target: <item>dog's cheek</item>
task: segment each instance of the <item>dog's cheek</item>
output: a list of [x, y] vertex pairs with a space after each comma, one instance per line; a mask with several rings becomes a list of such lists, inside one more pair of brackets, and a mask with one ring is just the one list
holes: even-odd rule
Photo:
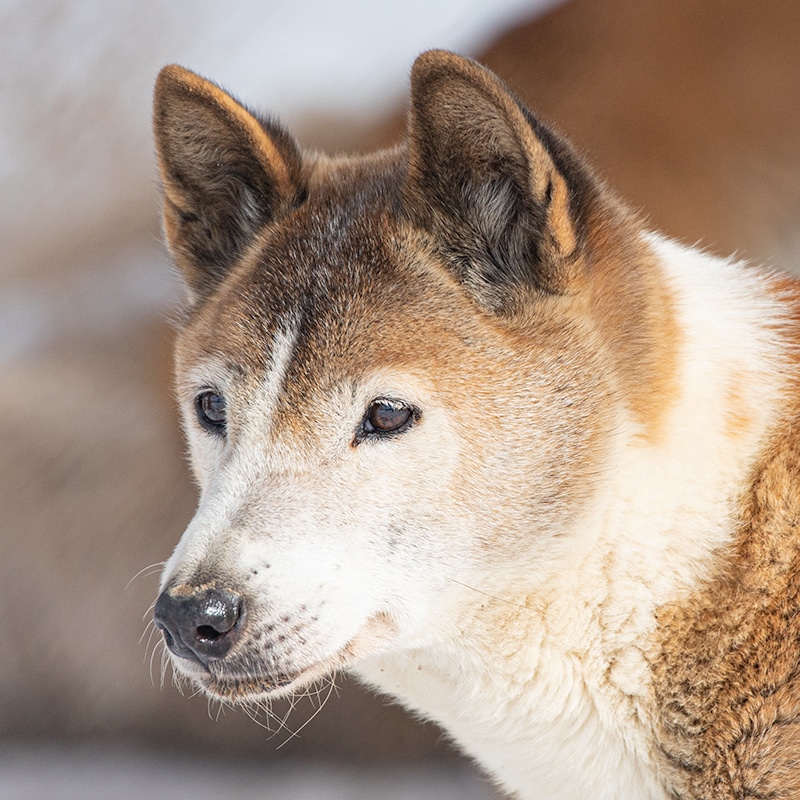
[[[247, 528], [237, 533], [234, 571], [247, 590], [269, 614], [293, 614], [298, 608], [308, 608], [331, 637], [349, 634], [375, 614], [392, 613], [404, 618], [412, 614], [408, 601], [431, 585], [446, 582], [452, 569], [453, 551], [447, 556], [446, 539], [434, 528], [430, 513], [431, 498], [405, 495], [380, 498], [380, 482], [376, 479], [361, 493], [303, 492], [306, 500], [302, 508], [285, 500], [284, 506], [274, 497], [269, 510], [251, 513]], [[336, 485], [332, 476], [327, 487]]]
[[188, 452], [190, 469], [200, 492], [201, 499], [208, 492], [215, 474], [218, 470], [222, 459], [223, 443], [218, 437], [212, 437], [207, 434], [203, 434], [192, 430], [188, 435]]

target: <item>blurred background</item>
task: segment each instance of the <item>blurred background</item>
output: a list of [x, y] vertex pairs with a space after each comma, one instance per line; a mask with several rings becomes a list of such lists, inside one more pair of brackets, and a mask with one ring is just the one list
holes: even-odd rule
[[376, 148], [401, 137], [409, 67], [418, 52], [443, 46], [475, 56], [498, 72], [531, 106], [573, 140], [608, 181], [658, 228], [691, 243], [792, 270], [800, 254], [800, 4], [793, 0], [754, 3], [741, 0], [425, 0], [388, 4], [357, 0], [244, 0], [238, 3], [131, 0], [0, 0], [0, 798], [330, 798], [493, 798], [492, 788], [449, 749], [441, 734], [341, 678], [334, 691], [282, 705], [252, 721], [241, 711], [221, 709], [200, 697], [183, 697], [161, 676], [160, 657], [144, 632], [159, 578], [153, 566], [167, 558], [193, 511], [195, 499], [171, 398], [169, 312], [182, 293], [159, 238], [159, 199], [150, 134], [150, 104], [153, 81], [162, 64], [178, 62], [215, 80], [254, 107], [277, 114], [307, 147], [342, 152]]

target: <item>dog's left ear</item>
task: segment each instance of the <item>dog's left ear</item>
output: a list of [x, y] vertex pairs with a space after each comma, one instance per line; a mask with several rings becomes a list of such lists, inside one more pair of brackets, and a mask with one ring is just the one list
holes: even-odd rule
[[415, 224], [432, 232], [432, 241], [440, 243], [446, 262], [479, 301], [496, 312], [508, 309], [519, 290], [565, 291], [580, 243], [581, 228], [572, 186], [586, 180], [581, 163], [568, 146], [531, 115], [492, 73], [469, 59], [444, 51], [429, 51], [420, 56], [412, 68], [411, 103], [408, 138], [409, 162], [404, 191], [404, 209]]

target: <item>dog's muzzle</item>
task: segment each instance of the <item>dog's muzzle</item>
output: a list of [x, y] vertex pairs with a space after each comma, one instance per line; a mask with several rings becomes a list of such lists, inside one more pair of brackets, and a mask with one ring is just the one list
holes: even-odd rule
[[227, 654], [241, 633], [245, 609], [242, 597], [226, 589], [211, 588], [193, 589], [184, 585], [167, 590], [161, 593], [156, 602], [154, 613], [154, 624], [162, 631], [168, 648], [176, 656], [208, 666], [209, 662], [221, 659]]

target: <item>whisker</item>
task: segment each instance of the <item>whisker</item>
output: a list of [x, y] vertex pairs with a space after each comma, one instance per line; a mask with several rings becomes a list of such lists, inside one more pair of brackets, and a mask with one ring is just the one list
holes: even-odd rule
[[[254, 704], [244, 705], [242, 707], [246, 715], [258, 726], [272, 734], [274, 733], [269, 725], [269, 721], [271, 713], [268, 708], [264, 707], [259, 703], [252, 703]], [[260, 720], [258, 714], [259, 711], [263, 711], [267, 720], [266, 724]]]
[[[272, 734], [273, 732], [271, 725], [271, 720], [275, 717], [271, 709], [271, 704], [269, 700], [265, 699], [254, 703], [252, 709], [253, 715], [251, 717], [258, 725]], [[265, 720], [266, 721], [262, 723], [258, 718], [259, 713], [263, 713]]]
[[294, 731], [293, 737], [286, 739], [285, 741], [278, 745], [276, 749], [280, 749], [291, 740], [291, 738], [297, 738], [302, 730], [313, 721], [315, 717], [319, 714], [327, 703], [331, 696], [333, 691], [333, 682], [329, 682], [328, 692], [326, 696], [319, 706], [314, 712], [299, 728]]
[[[284, 742], [292, 739], [296, 734], [292, 727], [289, 726], [288, 719], [293, 713], [302, 695], [292, 695], [287, 698], [288, 704], [288, 708], [283, 715], [276, 714], [270, 708], [269, 712], [270, 718], [276, 722], [277, 726], [275, 730], [271, 732], [270, 740], [283, 731], [289, 736]], [[266, 702], [269, 703], [268, 699]]]
[[529, 610], [527, 606], [518, 603], [508, 599], [489, 593], [470, 585], [457, 580], [451, 577], [447, 579], [456, 584], [489, 598], [515, 607], [521, 610]]
[[[160, 686], [163, 691], [166, 681], [167, 670], [172, 665], [165, 647], [161, 654], [161, 665]], [[180, 676], [172, 668], [171, 673], [173, 687], [174, 685], [181, 695], [184, 694], [182, 684], [180, 680]]]
[[154, 631], [157, 630], [153, 619], [150, 619], [146, 624], [144, 629], [138, 641], [138, 644], [141, 645], [144, 639], [146, 634], [149, 634], [147, 644], [147, 648], [151, 644]]
[[155, 601], [153, 601], [148, 607], [144, 613], [142, 617], [142, 622], [149, 618], [148, 617], [152, 618], [152, 616], [155, 606]]
[[[264, 712], [267, 719], [267, 724], [263, 727], [271, 733], [270, 740], [281, 731], [285, 726], [285, 715], [283, 719], [277, 715], [273, 709], [273, 702], [268, 698], [266, 698], [258, 705]], [[277, 727], [273, 730], [271, 723], [273, 722], [277, 723]]]
[[[207, 713], [209, 718], [218, 723], [221, 717], [229, 706], [223, 699], [215, 698], [207, 695]], [[212, 716], [212, 711], [215, 707], [216, 712]]]
[[192, 689], [191, 693], [188, 695], [191, 700], [192, 698], [203, 695], [203, 689], [199, 686], [191, 686], [190, 688]]
[[124, 590], [127, 590], [136, 579], [146, 574], [149, 575], [159, 571], [165, 566], [166, 562], [162, 561], [147, 566], [138, 571], [127, 583]]

